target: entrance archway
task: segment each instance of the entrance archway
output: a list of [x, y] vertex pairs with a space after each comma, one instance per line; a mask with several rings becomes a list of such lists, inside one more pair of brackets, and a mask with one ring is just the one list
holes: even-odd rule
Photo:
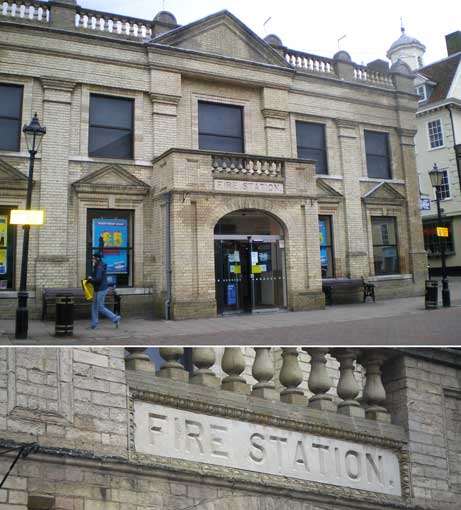
[[214, 232], [215, 246], [215, 279], [217, 307], [220, 314], [275, 310], [287, 307], [286, 290], [286, 272], [285, 265], [284, 232], [280, 223], [272, 216], [262, 211], [249, 209], [242, 209], [226, 215], [216, 224]]

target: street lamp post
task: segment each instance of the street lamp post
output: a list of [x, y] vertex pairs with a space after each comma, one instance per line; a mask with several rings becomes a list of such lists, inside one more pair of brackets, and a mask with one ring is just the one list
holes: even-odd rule
[[[30, 224], [24, 224], [23, 227], [24, 232], [20, 279], [20, 285], [18, 293], [18, 306], [16, 312], [16, 322], [15, 339], [27, 339], [28, 329], [28, 312], [27, 303], [28, 299], [27, 284], [28, 255], [29, 245]], [[33, 180], [34, 161], [43, 137], [46, 132], [46, 127], [41, 127], [36, 112], [29, 126], [25, 125], [23, 129], [30, 157], [29, 162], [29, 171], [27, 187], [26, 211], [31, 209], [32, 188]]]
[[[442, 211], [440, 205], [441, 189], [444, 183], [444, 172], [439, 170], [435, 162], [433, 168], [429, 173], [432, 187], [435, 189], [438, 221], [438, 226], [442, 227]], [[439, 239], [440, 252], [441, 256], [442, 274], [442, 303], [444, 307], [450, 307], [451, 305], [450, 292], [448, 283], [446, 263], [445, 244], [445, 237], [440, 236]]]

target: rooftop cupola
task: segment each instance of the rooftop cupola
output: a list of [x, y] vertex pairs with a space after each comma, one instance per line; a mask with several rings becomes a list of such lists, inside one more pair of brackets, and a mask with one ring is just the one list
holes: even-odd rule
[[392, 65], [399, 60], [407, 63], [412, 71], [423, 67], [423, 58], [426, 48], [419, 40], [413, 37], [406, 35], [404, 26], [402, 24], [401, 29], [401, 35], [397, 40], [393, 42], [388, 51], [387, 56], [391, 61]]

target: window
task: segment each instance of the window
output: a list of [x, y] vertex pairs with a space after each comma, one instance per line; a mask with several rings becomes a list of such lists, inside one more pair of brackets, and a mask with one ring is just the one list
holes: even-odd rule
[[419, 96], [419, 102], [424, 101], [427, 99], [426, 92], [426, 87], [425, 85], [421, 85], [416, 88], [416, 92]]
[[6, 85], [2, 84], [0, 87], [0, 150], [19, 151], [20, 147], [21, 118], [22, 112], [22, 104], [23, 86]]
[[199, 142], [199, 149], [244, 153], [242, 107], [230, 105], [202, 102], [198, 102]]
[[316, 174], [328, 174], [325, 130], [325, 126], [322, 124], [297, 121], [296, 124], [297, 150], [298, 158], [303, 159], [312, 159], [316, 161]]
[[442, 127], [440, 119], [436, 119], [436, 120], [428, 122], [428, 128], [429, 140], [431, 149], [442, 147], [444, 144], [443, 138]]
[[[440, 256], [440, 243], [445, 241], [445, 253], [449, 255], [455, 255], [453, 233], [452, 225], [450, 221], [445, 220], [440, 224], [437, 222], [424, 222], [423, 225], [424, 247], [429, 257], [436, 257]], [[438, 237], [436, 233], [436, 226], [440, 226], [448, 228], [448, 238]]]
[[391, 178], [389, 153], [388, 134], [386, 133], [370, 131], [364, 131], [365, 138], [365, 142], [368, 177], [372, 178], [389, 179]]
[[104, 157], [120, 159], [133, 159], [133, 112], [134, 101], [131, 99], [110, 97], [95, 95], [90, 95], [90, 102], [89, 127], [89, 146], [88, 148], [89, 156], [96, 157]]
[[334, 258], [332, 236], [332, 225], [331, 216], [319, 216], [319, 227], [320, 249], [320, 257], [322, 278], [334, 278], [335, 274], [334, 267]]
[[399, 274], [399, 262], [397, 244], [396, 225], [396, 221], [394, 217], [372, 217], [372, 234], [375, 275]]
[[97, 252], [102, 253], [103, 257], [103, 261], [107, 266], [107, 274], [111, 283], [118, 286], [132, 286], [133, 247], [133, 237], [132, 233], [133, 217], [133, 212], [129, 211], [102, 209], [94, 209], [88, 211], [87, 220], [87, 271], [90, 275], [92, 268], [92, 255]]
[[15, 209], [15, 207], [10, 208], [0, 208], [0, 291], [14, 288], [15, 252], [16, 228], [9, 224], [10, 209]]
[[[449, 181], [448, 170], [444, 169], [446, 170], [440, 170], [441, 173], [443, 173], [442, 184], [438, 189], [439, 195], [440, 200], [445, 200], [451, 198], [450, 185]], [[436, 200], [436, 192], [434, 188], [434, 197]]]

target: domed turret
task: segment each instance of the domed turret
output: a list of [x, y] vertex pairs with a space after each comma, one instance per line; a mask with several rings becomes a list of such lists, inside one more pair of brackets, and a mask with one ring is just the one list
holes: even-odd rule
[[404, 62], [413, 70], [423, 67], [423, 57], [426, 48], [418, 39], [406, 35], [403, 25], [401, 28], [401, 35], [397, 40], [393, 42], [388, 51], [387, 56], [393, 64], [400, 60]]

